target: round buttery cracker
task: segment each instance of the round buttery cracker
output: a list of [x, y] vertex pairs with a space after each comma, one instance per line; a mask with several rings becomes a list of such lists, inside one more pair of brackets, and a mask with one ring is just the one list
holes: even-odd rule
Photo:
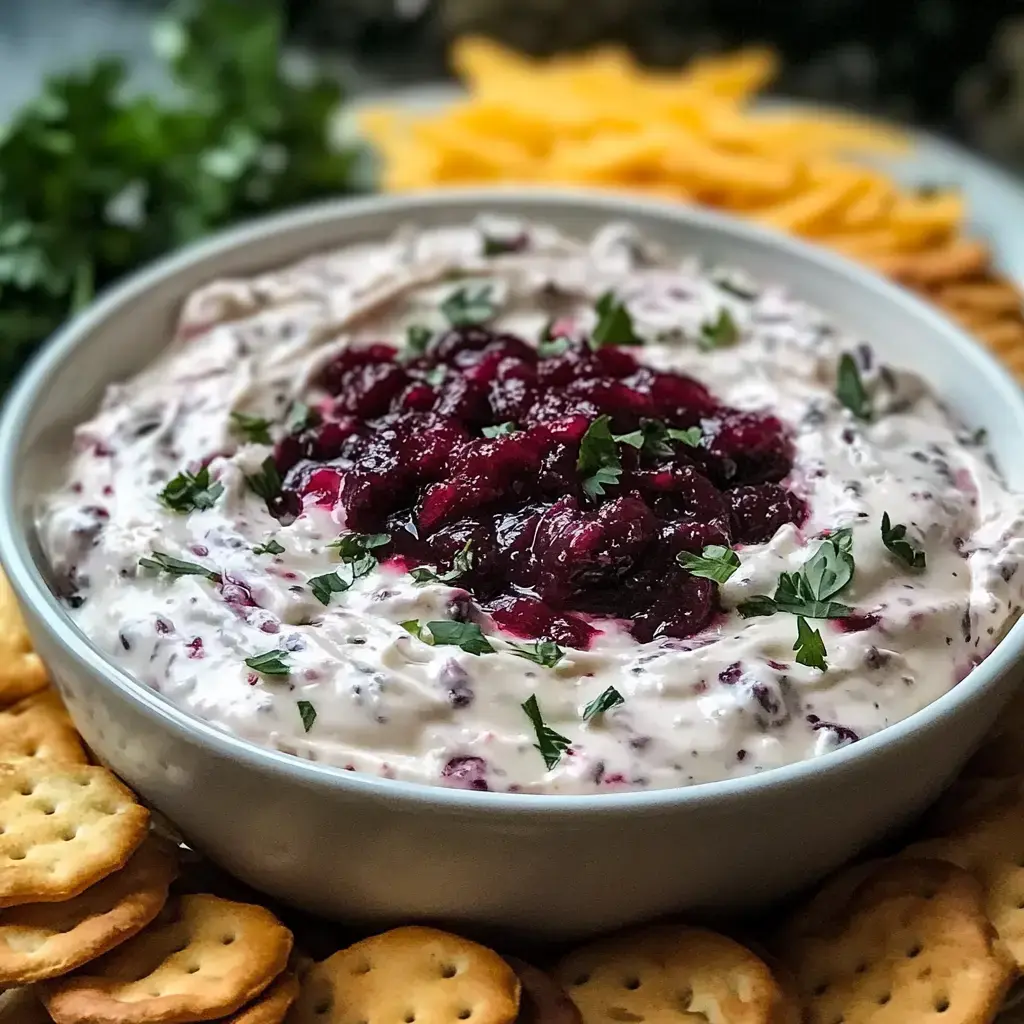
[[54, 689], [49, 687], [4, 708], [0, 708], [0, 762], [26, 758], [74, 764], [87, 764], [88, 760], [78, 734], [62, 701]]
[[0, 706], [15, 702], [44, 688], [48, 683], [48, 673], [40, 658], [34, 651], [13, 590], [5, 574], [0, 570]]
[[934, 858], [950, 862], [970, 872], [982, 885], [986, 910], [1000, 937], [1020, 968], [1024, 968], [1024, 846], [1024, 801], [1019, 797], [996, 804], [943, 837], [914, 844], [904, 851], [904, 856]]
[[301, 993], [290, 1018], [291, 1024], [357, 1024], [366, 1020], [378, 1024], [512, 1024], [519, 1010], [520, 984], [514, 972], [496, 953], [471, 941], [431, 928], [412, 926], [392, 930], [356, 943], [312, 967], [303, 978]]
[[47, 983], [43, 999], [56, 1024], [176, 1024], [229, 1017], [259, 997], [285, 969], [292, 947], [292, 935], [271, 912], [261, 907], [227, 901], [211, 895], [194, 894], [167, 905], [154, 924], [79, 973]]
[[0, 907], [68, 900], [122, 867], [147, 835], [148, 812], [136, 802], [135, 796], [106, 769], [85, 765], [71, 765], [27, 759], [0, 764]]
[[254, 1002], [230, 1017], [222, 1019], [221, 1024], [282, 1024], [289, 1010], [297, 998], [299, 991], [299, 983], [294, 974], [288, 973], [281, 976]]
[[997, 1013], [1015, 971], [986, 915], [981, 889], [971, 876], [949, 862], [897, 858], [877, 863], [866, 873], [859, 867], [854, 885], [832, 885], [837, 898], [829, 915], [821, 899], [816, 899], [810, 915], [799, 910], [783, 930], [777, 953], [795, 977], [808, 1024], [898, 1024], [940, 1016], [944, 1024], [984, 1024]]
[[706, 1021], [710, 1024], [772, 1024], [785, 1015], [786, 996], [763, 961], [743, 946], [726, 937], [701, 929], [668, 924], [653, 926], [599, 940], [569, 954], [557, 967], [555, 974], [581, 1012], [584, 1024], [607, 1024], [608, 1020], [641, 1024], [679, 1024], [680, 1020]]
[[0, 984], [31, 983], [63, 975], [97, 958], [138, 932], [155, 918], [166, 902], [170, 885], [177, 873], [177, 861], [172, 849], [152, 837], [134, 854], [125, 867], [97, 883], [78, 896], [66, 901], [26, 905], [0, 910]]

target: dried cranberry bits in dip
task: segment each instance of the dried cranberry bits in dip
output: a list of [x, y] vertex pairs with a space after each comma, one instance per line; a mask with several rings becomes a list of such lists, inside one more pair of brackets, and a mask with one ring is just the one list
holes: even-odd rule
[[[400, 557], [408, 567], [428, 563], [450, 571], [458, 554], [469, 546], [472, 567], [457, 580], [511, 634], [586, 649], [595, 631], [579, 614], [620, 617], [638, 640], [690, 636], [705, 627], [715, 612], [717, 586], [682, 569], [675, 560], [681, 550], [699, 554], [705, 546], [761, 543], [804, 514], [802, 502], [779, 484], [792, 467], [792, 447], [778, 418], [763, 412], [742, 412], [719, 403], [703, 385], [688, 375], [644, 367], [627, 347], [599, 347], [590, 335], [568, 329], [547, 359], [521, 337], [475, 325], [442, 330], [419, 356], [410, 359], [386, 343], [344, 350], [323, 370], [318, 383], [332, 396], [317, 403], [316, 422], [281, 440], [274, 455], [284, 481], [285, 509], [309, 502], [335, 511], [351, 530], [389, 534], [393, 542], [381, 553]], [[646, 431], [647, 441], [615, 442], [618, 472], [596, 490], [580, 466], [581, 441], [599, 420], [615, 437]], [[671, 439], [665, 428], [697, 428], [694, 444]]]
[[659, 252], [627, 228], [611, 226], [583, 244], [540, 224], [512, 225], [491, 245], [480, 224], [417, 232], [320, 256], [252, 280], [213, 282], [189, 299], [169, 351], [135, 379], [112, 387], [95, 417], [78, 429], [64, 484], [45, 500], [38, 532], [77, 625], [120, 667], [179, 706], [255, 743], [359, 772], [478, 791], [580, 793], [685, 785], [750, 774], [833, 751], [905, 718], [946, 692], [993, 648], [1024, 602], [1024, 512], [979, 448], [914, 376], [884, 366], [815, 311], [785, 295]]

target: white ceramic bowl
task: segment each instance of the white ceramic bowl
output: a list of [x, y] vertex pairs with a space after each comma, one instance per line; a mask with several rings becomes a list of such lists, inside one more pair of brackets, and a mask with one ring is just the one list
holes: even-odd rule
[[517, 191], [442, 194], [339, 202], [280, 216], [215, 238], [136, 275], [96, 303], [49, 344], [9, 398], [0, 429], [0, 556], [24, 605], [30, 631], [89, 746], [149, 802], [176, 823], [195, 846], [256, 888], [318, 912], [372, 924], [423, 919], [509, 929], [549, 937], [583, 934], [672, 911], [752, 908], [809, 882], [923, 808], [951, 778], [1012, 694], [1024, 643], [1024, 623], [1018, 622], [992, 655], [953, 691], [908, 720], [827, 756], [746, 778], [682, 789], [589, 796], [527, 796], [433, 788], [347, 773], [250, 745], [175, 708], [158, 694], [132, 681], [79, 633], [47, 586], [47, 573], [33, 531], [33, 510], [39, 494], [52, 483], [69, 448], [71, 427], [91, 414], [107, 384], [133, 374], [154, 358], [171, 335], [178, 307], [187, 293], [213, 278], [272, 269], [318, 249], [385, 236], [400, 225], [464, 222], [483, 209], [549, 221], [569, 232], [586, 234], [609, 219], [626, 218], [671, 247], [746, 268], [764, 281], [780, 281], [873, 343], [885, 359], [920, 370], [969, 425], [987, 428], [996, 457], [1013, 487], [1024, 490], [1024, 395], [992, 358], [937, 312], [866, 271], [795, 241], [711, 214], [614, 197]]

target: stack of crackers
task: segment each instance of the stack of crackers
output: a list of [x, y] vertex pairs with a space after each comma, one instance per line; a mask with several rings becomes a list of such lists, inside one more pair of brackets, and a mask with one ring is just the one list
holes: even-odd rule
[[[250, 1024], [693, 1024], [986, 1024], [997, 1016], [1014, 981], [1024, 973], [1024, 769], [1018, 755], [1024, 738], [1024, 698], [1007, 715], [952, 788], [922, 823], [920, 840], [884, 858], [847, 866], [781, 922], [753, 929], [744, 940], [669, 921], [606, 937], [565, 953], [547, 972], [451, 933], [415, 925], [365, 938], [315, 963], [294, 953], [292, 933], [269, 908], [204, 892], [203, 872], [187, 868], [182, 848], [154, 833], [148, 812], [110, 772], [92, 764], [28, 639], [8, 586], [0, 573], [0, 991], [0, 1024], [193, 1024], [210, 1021]], [[335, 949], [337, 931], [325, 935]]]
[[1020, 379], [1024, 379], [1024, 299], [1019, 288], [995, 269], [990, 251], [984, 244], [974, 239], [955, 238], [940, 242], [935, 247], [918, 252], [880, 256], [870, 261], [877, 269], [935, 303], [970, 333], [985, 343]]
[[229, 1021], [233, 1024], [280, 1024], [298, 993], [298, 982], [290, 968], [293, 934], [267, 909], [203, 893], [173, 894], [172, 886], [179, 872], [179, 849], [150, 830], [150, 814], [111, 772], [92, 764], [57, 693], [48, 684], [47, 671], [33, 651], [7, 581], [0, 574], [0, 990], [0, 1021], [7, 1024], [53, 1021], [61, 1024], [184, 1024], [201, 1021]]

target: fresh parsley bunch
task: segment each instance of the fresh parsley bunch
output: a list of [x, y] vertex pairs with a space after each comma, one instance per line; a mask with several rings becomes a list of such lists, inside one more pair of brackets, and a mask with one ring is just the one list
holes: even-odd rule
[[200, 0], [177, 6], [155, 35], [159, 51], [176, 86], [171, 99], [126, 93], [126, 68], [120, 60], [99, 60], [88, 69], [50, 78], [40, 95], [0, 130], [0, 390], [5, 389], [32, 350], [101, 288], [149, 260], [237, 220], [304, 201], [338, 195], [351, 189], [354, 153], [332, 148], [327, 130], [343, 96], [337, 82], [313, 73], [300, 80], [285, 75], [281, 61], [282, 29], [281, 7], [270, 0]]

